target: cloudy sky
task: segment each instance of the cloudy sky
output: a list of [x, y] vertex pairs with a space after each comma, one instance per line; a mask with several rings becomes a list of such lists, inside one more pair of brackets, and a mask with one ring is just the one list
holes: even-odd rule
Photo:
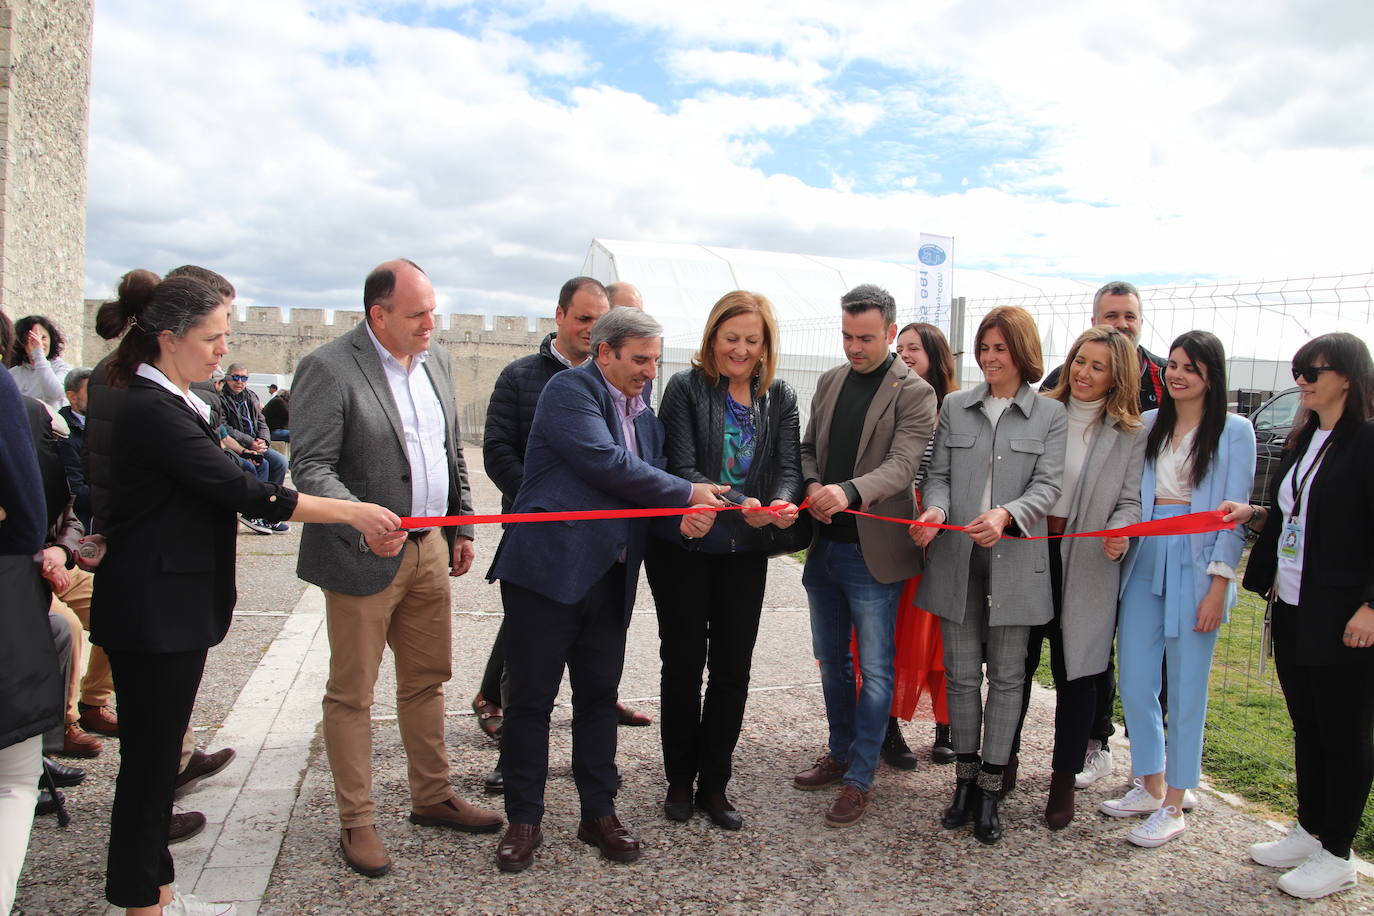
[[1299, 275], [1368, 269], [1374, 193], [1374, 4], [1344, 0], [1112, 3], [1075, 0], [944, 2], [553, 0], [503, 3], [267, 0], [99, 0], [96, 11], [89, 192], [87, 292], [105, 295], [125, 269], [197, 262], [224, 272], [252, 304], [356, 308], [365, 271], [388, 256], [411, 256], [434, 277], [444, 310], [547, 315], [560, 282], [578, 271], [593, 237], [692, 243], [912, 262], [920, 230], [956, 235], [958, 266], [1086, 279], [1123, 275], [1145, 283]]

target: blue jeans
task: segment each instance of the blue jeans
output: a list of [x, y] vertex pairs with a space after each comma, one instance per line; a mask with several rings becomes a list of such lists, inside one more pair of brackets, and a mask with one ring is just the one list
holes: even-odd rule
[[[843, 782], [865, 791], [871, 790], [880, 747], [885, 734], [892, 699], [897, 605], [904, 583], [881, 584], [874, 579], [863, 558], [860, 545], [834, 542], [819, 536], [808, 553], [802, 582], [808, 594], [814, 653], [820, 665], [829, 730], [829, 756], [849, 766]], [[857, 696], [850, 646], [851, 630], [856, 636], [862, 683]]]
[[278, 485], [283, 483], [287, 468], [287, 461], [283, 455], [273, 449], [269, 448], [263, 453], [265, 467], [267, 468], [266, 482]]

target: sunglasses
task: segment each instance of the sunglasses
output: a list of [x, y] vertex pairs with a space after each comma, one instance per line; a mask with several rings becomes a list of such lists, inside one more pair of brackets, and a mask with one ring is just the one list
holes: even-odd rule
[[249, 380], [249, 377], [246, 375], [241, 375], [236, 374], [228, 376], [230, 380], [245, 382]]
[[1301, 378], [1309, 384], [1315, 384], [1320, 376], [1321, 373], [1329, 371], [1336, 371], [1333, 367], [1325, 366], [1316, 366], [1300, 367], [1294, 366], [1292, 369], [1292, 376], [1295, 382]]

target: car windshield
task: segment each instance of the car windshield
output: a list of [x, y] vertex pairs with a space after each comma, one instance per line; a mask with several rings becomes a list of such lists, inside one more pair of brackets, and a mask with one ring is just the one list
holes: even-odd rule
[[1295, 389], [1280, 395], [1259, 410], [1254, 417], [1254, 426], [1256, 430], [1292, 428], [1299, 406], [1299, 392]]

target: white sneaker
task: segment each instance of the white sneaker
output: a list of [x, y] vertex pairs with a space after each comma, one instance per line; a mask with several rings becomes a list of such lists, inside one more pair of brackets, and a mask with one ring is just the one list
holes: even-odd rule
[[1102, 745], [1094, 740], [1090, 745], [1084, 761], [1083, 770], [1075, 777], [1075, 786], [1080, 789], [1088, 787], [1100, 779], [1111, 774], [1114, 768], [1113, 758], [1109, 747]]
[[1129, 832], [1126, 838], [1133, 844], [1148, 848], [1159, 847], [1180, 835], [1187, 829], [1183, 813], [1176, 806], [1160, 807], [1144, 822]]
[[1185, 789], [1180, 805], [1181, 809], [1185, 812], [1191, 811], [1198, 806], [1198, 797], [1192, 789]]
[[1290, 895], [1305, 899], [1315, 899], [1354, 887], [1358, 882], [1357, 872], [1352, 857], [1348, 854], [1346, 858], [1338, 858], [1320, 846], [1299, 866], [1279, 877], [1277, 884], [1279, 888]]
[[173, 885], [174, 898], [163, 910], [163, 916], [235, 916], [237, 909], [234, 903], [215, 903], [203, 901], [191, 895], [182, 895]]
[[1099, 804], [1099, 812], [1115, 817], [1126, 817], [1152, 814], [1161, 808], [1162, 799], [1157, 798], [1144, 788], [1142, 780], [1137, 777], [1133, 783], [1133, 787], [1123, 798], [1106, 800]]
[[1284, 868], [1294, 868], [1301, 865], [1315, 852], [1321, 848], [1320, 841], [1310, 835], [1299, 823], [1295, 822], [1282, 839], [1274, 841], [1255, 844], [1249, 847], [1249, 854], [1254, 861], [1265, 866]]

